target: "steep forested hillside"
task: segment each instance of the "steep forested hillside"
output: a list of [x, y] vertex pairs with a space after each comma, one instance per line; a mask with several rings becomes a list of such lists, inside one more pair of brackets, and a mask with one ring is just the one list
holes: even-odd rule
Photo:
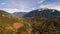
[[0, 34], [29, 34], [28, 29], [29, 31], [29, 26], [28, 25], [24, 23], [24, 21], [22, 17], [21, 18], [14, 16], [13, 16], [10, 14], [2, 10], [0, 10]]

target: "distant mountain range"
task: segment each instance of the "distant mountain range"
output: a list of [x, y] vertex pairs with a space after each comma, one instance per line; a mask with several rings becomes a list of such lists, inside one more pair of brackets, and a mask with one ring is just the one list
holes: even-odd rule
[[40, 9], [35, 10], [28, 12], [15, 12], [11, 14], [15, 16], [21, 17], [28, 18], [26, 17], [31, 18], [42, 18], [40, 17], [52, 18], [56, 17], [60, 18], [60, 11], [54, 9], [42, 8]]
[[29, 12], [15, 12], [11, 14], [15, 16], [21, 17], [28, 13]]

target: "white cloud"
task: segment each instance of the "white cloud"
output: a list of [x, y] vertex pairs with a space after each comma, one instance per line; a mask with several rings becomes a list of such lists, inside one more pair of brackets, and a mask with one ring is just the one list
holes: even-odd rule
[[45, 0], [39, 0], [38, 3], [39, 4], [43, 3]]
[[60, 11], [60, 5], [48, 4], [46, 5], [41, 5], [40, 8], [46, 8], [55, 9]]
[[35, 10], [35, 8], [32, 8], [32, 10]]
[[34, 6], [37, 4], [40, 4], [44, 2], [46, 0], [10, 0], [11, 4], [18, 6], [21, 8], [21, 7], [24, 8]]
[[1, 10], [6, 10], [4, 11], [11, 13], [20, 11], [18, 10], [20, 9], [16, 9], [8, 8], [4, 8]]
[[4, 8], [0, 10], [3, 10], [10, 13], [17, 12], [28, 12], [32, 10], [30, 9], [23, 9], [11, 8]]

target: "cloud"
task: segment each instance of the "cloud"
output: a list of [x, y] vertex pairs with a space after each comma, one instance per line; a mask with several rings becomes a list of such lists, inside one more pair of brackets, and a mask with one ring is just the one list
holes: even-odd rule
[[28, 12], [32, 10], [30, 9], [23, 9], [11, 8], [4, 8], [0, 10], [3, 10], [10, 13], [19, 12]]
[[35, 8], [30, 9], [33, 10], [35, 10]]
[[22, 2], [12, 1], [12, 5], [19, 6], [17, 7], [23, 8], [28, 7], [28, 4]]
[[46, 0], [10, 0], [11, 4], [18, 6], [21, 8], [25, 8], [35, 6], [36, 4], [40, 4], [44, 2]]
[[55, 9], [60, 11], [60, 5], [48, 4], [44, 5], [41, 5], [40, 8], [46, 8]]
[[39, 0], [38, 3], [39, 4], [43, 3], [45, 0]]
[[[4, 7], [6, 7], [7, 6], [7, 8], [1, 8], [2, 10], [4, 10], [10, 13], [13, 13], [13, 12], [28, 12], [36, 9], [35, 7], [37, 4], [40, 4], [43, 3], [44, 0], [8, 0], [8, 2], [5, 3], [0, 3], [1, 5], [4, 5]], [[6, 3], [7, 3], [7, 4]], [[5, 5], [6, 4], [6, 5]], [[18, 8], [18, 9], [17, 8]]]
[[20, 11], [18, 10], [20, 9], [16, 9], [8, 8], [4, 8], [1, 10], [6, 10], [4, 11], [11, 13]]

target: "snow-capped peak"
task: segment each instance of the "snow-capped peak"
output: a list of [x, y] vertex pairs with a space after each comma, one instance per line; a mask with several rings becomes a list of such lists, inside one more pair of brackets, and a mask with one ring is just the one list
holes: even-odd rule
[[53, 12], [55, 12], [54, 8], [52, 11]]
[[48, 9], [49, 8], [42, 8], [38, 9], [38, 11], [40, 11]]

